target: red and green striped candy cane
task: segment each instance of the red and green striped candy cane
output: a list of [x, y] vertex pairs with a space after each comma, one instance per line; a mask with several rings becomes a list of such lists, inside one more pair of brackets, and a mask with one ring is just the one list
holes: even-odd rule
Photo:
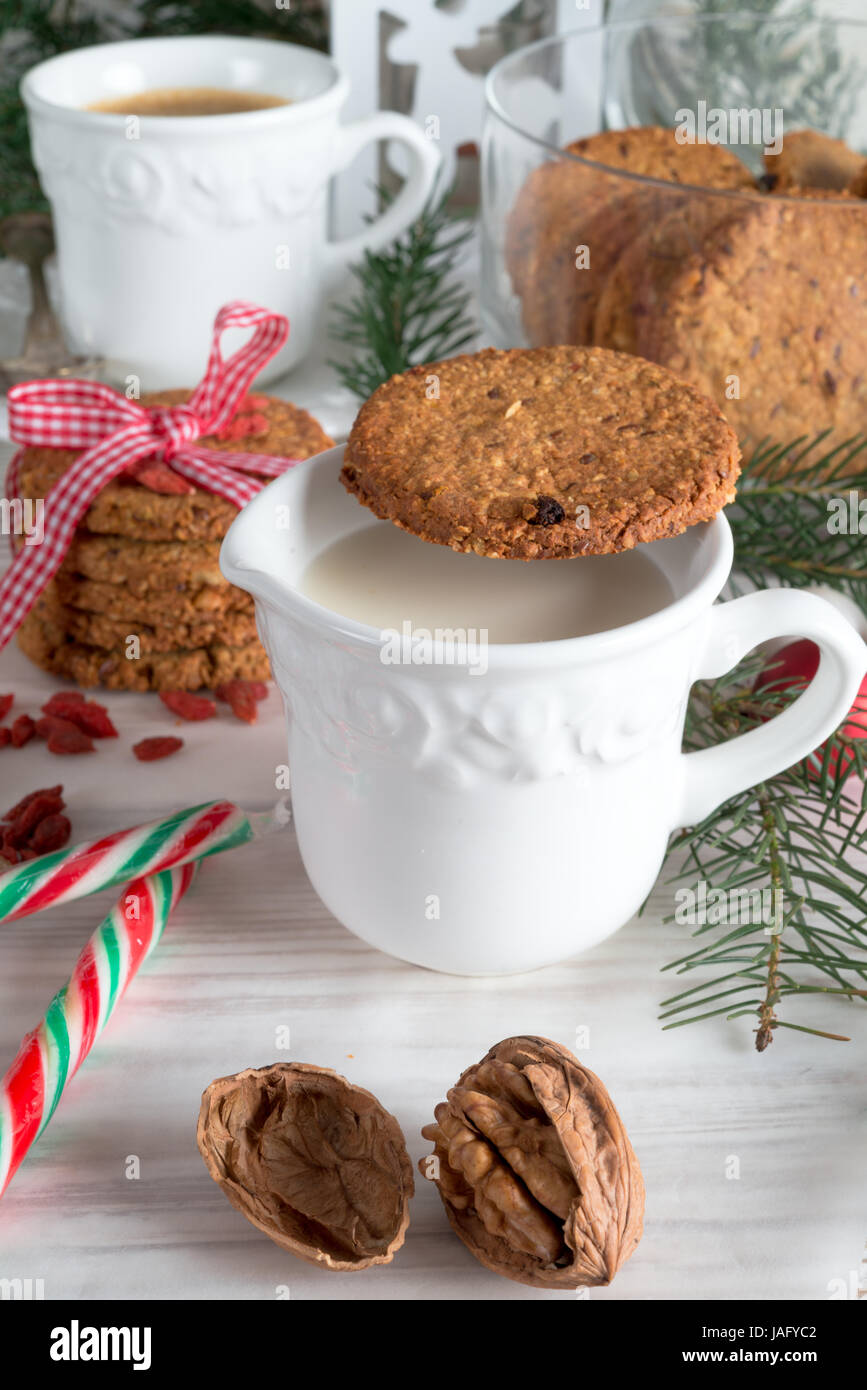
[[70, 981], [56, 994], [40, 1024], [23, 1041], [16, 1057], [0, 1085], [0, 1196], [4, 1191], [26, 1154], [48, 1124], [62, 1094], [113, 1013], [129, 983], [159, 941], [172, 908], [184, 894], [196, 872], [196, 863], [187, 864], [134, 879], [80, 954]]
[[257, 822], [269, 822], [260, 828], [268, 830], [274, 821], [270, 813], [251, 816], [229, 801], [212, 801], [142, 826], [115, 832], [70, 850], [64, 849], [30, 860], [0, 875], [0, 923], [14, 920], [106, 888], [115, 887], [137, 877], [155, 873], [247, 843], [259, 833]]

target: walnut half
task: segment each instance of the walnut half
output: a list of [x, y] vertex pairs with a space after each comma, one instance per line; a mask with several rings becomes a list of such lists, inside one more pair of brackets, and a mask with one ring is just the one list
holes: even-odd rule
[[639, 1165], [617, 1111], [601, 1081], [562, 1046], [540, 1037], [512, 1037], [493, 1047], [481, 1062], [467, 1070], [435, 1111], [436, 1123], [423, 1128], [423, 1136], [435, 1142], [434, 1154], [419, 1163], [421, 1173], [436, 1180], [451, 1226], [479, 1261], [494, 1272], [535, 1287], [564, 1289], [607, 1284], [634, 1250], [642, 1234], [644, 1187]]
[[400, 1126], [371, 1093], [352, 1084], [332, 1070], [294, 1062], [247, 1070], [213, 1081], [203, 1094], [196, 1138], [206, 1166], [233, 1206], [281, 1247], [311, 1263], [335, 1271], [352, 1271], [390, 1262], [405, 1240], [414, 1185], [411, 1163]]

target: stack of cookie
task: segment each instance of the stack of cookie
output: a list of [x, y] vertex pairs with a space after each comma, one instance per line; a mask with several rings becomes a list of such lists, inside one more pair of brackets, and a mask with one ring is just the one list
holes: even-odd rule
[[533, 172], [518, 196], [507, 233], [506, 258], [530, 343], [593, 344], [643, 356], [681, 374], [717, 402], [745, 443], [770, 437], [786, 441], [828, 430], [837, 442], [863, 431], [867, 410], [867, 205], [859, 195], [867, 189], [864, 157], [814, 130], [786, 135], [782, 152], [765, 158], [766, 173], [759, 181], [730, 149], [714, 144], [679, 144], [675, 131], [650, 127], [593, 135], [565, 147], [576, 159], [548, 163]]
[[605, 132], [569, 143], [564, 151], [581, 159], [547, 163], [534, 171], [521, 190], [507, 229], [506, 257], [514, 288], [521, 300], [525, 330], [532, 346], [557, 343], [592, 344], [596, 305], [608, 275], [623, 250], [672, 205], [673, 192], [624, 178], [623, 173], [690, 187], [755, 191], [755, 180], [740, 159], [724, 146], [678, 143], [674, 131], [652, 126], [626, 130]]
[[[41, 668], [80, 685], [130, 690], [192, 690], [212, 687], [235, 677], [262, 679], [268, 676], [267, 658], [257, 638], [252, 598], [223, 579], [218, 562], [221, 541], [237, 512], [230, 502], [203, 490], [174, 494], [155, 491], [130, 477], [120, 477], [104, 489], [86, 512], [63, 564], [18, 631], [19, 646]], [[205, 447], [302, 459], [322, 451], [333, 443], [310, 414], [287, 402], [263, 396], [248, 396], [222, 437], [201, 439]], [[21, 496], [43, 500], [77, 455], [73, 451], [30, 447], [22, 452], [19, 471]], [[143, 398], [144, 405], [172, 406], [187, 400], [188, 392], [174, 391]]]

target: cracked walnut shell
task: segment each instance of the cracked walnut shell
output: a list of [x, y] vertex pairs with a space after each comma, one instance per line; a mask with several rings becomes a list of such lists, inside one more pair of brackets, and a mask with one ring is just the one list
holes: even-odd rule
[[196, 1142], [210, 1173], [233, 1206], [284, 1250], [329, 1270], [352, 1271], [390, 1262], [405, 1239], [414, 1184], [411, 1164], [400, 1126], [372, 1094], [329, 1069], [294, 1062], [247, 1070], [213, 1081], [203, 1094]]
[[481, 1263], [494, 1272], [535, 1287], [563, 1290], [610, 1283], [621, 1264], [632, 1254], [642, 1234], [644, 1187], [639, 1165], [617, 1111], [601, 1081], [562, 1046], [540, 1037], [513, 1037], [494, 1046], [480, 1063], [467, 1069], [435, 1111], [436, 1121], [421, 1132], [435, 1143], [435, 1152], [419, 1163], [420, 1172], [435, 1179], [452, 1228]]

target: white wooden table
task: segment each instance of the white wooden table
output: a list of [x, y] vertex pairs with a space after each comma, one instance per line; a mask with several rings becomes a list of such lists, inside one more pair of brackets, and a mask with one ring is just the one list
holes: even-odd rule
[[[591, 1299], [825, 1299], [855, 1294], [867, 1229], [864, 1054], [867, 1012], [827, 1000], [796, 1005], [798, 1021], [817, 1021], [853, 1036], [847, 1045], [782, 1031], [764, 1056], [754, 1053], [748, 1019], [734, 1026], [720, 1020], [665, 1033], [657, 1020], [660, 1002], [677, 987], [659, 968], [686, 950], [686, 929], [660, 923], [672, 906], [672, 890], [659, 885], [647, 915], [580, 959], [525, 976], [481, 981], [437, 975], [389, 959], [361, 943], [330, 917], [308, 883], [291, 830], [209, 862], [0, 1205], [0, 1278], [42, 1279], [46, 1298], [275, 1299], [341, 1299], [516, 1300], [576, 1297], [530, 1290], [484, 1271], [451, 1233], [435, 1189], [419, 1177], [407, 1242], [391, 1266], [350, 1276], [322, 1273], [281, 1251], [230, 1207], [205, 1170], [194, 1140], [201, 1091], [213, 1078], [250, 1066], [295, 1059], [333, 1067], [377, 1095], [403, 1126], [414, 1160], [430, 1150], [418, 1132], [461, 1071], [501, 1038], [523, 1032], [547, 1035], [574, 1049], [581, 1029], [590, 1031], [578, 1054], [609, 1086], [638, 1154], [647, 1184], [645, 1238], [610, 1290], [592, 1291]], [[174, 760], [138, 765], [128, 749], [146, 734], [173, 731], [162, 706], [150, 695], [108, 695], [121, 738], [86, 758], [53, 759], [41, 744], [0, 751], [3, 810], [29, 789], [63, 780], [76, 840], [220, 795], [257, 810], [274, 804], [274, 766], [286, 759], [282, 712], [272, 692], [254, 729], [230, 720], [183, 726], [186, 748]], [[111, 900], [106, 895], [0, 928], [0, 1070], [41, 1014]], [[35, 711], [57, 685], [12, 647], [0, 655], [0, 691], [15, 690], [17, 711]], [[327, 428], [340, 433], [351, 405], [321, 374], [310, 372], [290, 383], [293, 399], [321, 413]], [[292, 1047], [280, 1051], [277, 1031], [289, 1027]], [[127, 1178], [131, 1155], [139, 1159], [140, 1177]]]

